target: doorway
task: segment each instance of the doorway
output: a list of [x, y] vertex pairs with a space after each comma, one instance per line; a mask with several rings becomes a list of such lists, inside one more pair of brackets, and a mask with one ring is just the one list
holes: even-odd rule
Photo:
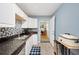
[[41, 42], [48, 42], [49, 40], [49, 33], [48, 35], [49, 31], [49, 27], [48, 29], [49, 26], [48, 21], [41, 21], [40, 24], [40, 36]]

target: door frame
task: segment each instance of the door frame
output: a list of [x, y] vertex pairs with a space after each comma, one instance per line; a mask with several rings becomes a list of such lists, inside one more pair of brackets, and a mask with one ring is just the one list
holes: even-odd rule
[[[56, 16], [51, 16], [53, 17], [51, 19], [54, 17], [54, 41], [56, 38]], [[50, 21], [49, 22], [50, 24]], [[50, 29], [50, 26], [49, 27]]]
[[[41, 36], [41, 31], [40, 26], [41, 22], [46, 22], [48, 23], [48, 32], [50, 32], [49, 30], [49, 26], [50, 24], [48, 20], [46, 21], [43, 20], [43, 21], [40, 20], [39, 23], [39, 39], [41, 43], [41, 38], [40, 34]], [[48, 40], [50, 40], [49, 38], [49, 34], [51, 33], [48, 33]]]
[[[52, 44], [52, 46], [54, 46], [54, 42], [56, 40], [56, 16], [52, 16], [52, 18], [50, 20], [52, 20], [54, 22], [53, 26], [55, 26], [53, 27], [53, 32], [51, 32], [51, 30], [49, 30], [50, 31], [50, 35], [49, 36], [50, 36], [49, 40], [50, 39], [50, 41], [51, 41], [50, 43]], [[54, 37], [53, 40], [51, 41], [51, 36], [50, 35], [51, 35], [51, 33], [52, 33], [53, 36]], [[53, 44], [51, 42], [53, 42]], [[51, 25], [50, 28], [51, 28]], [[51, 21], [49, 23], [51, 22]], [[53, 19], [53, 20], [52, 19]]]

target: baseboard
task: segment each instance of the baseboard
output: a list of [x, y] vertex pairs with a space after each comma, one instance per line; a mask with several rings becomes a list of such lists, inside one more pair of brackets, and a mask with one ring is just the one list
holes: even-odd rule
[[50, 43], [50, 41], [41, 41], [41, 43]]

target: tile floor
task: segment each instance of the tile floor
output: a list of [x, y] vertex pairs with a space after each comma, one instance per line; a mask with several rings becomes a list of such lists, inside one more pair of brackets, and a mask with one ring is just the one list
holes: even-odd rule
[[40, 43], [41, 51], [41, 55], [54, 55], [54, 51], [53, 48], [50, 43]]
[[32, 46], [32, 48], [29, 55], [40, 55], [40, 46]]
[[54, 50], [50, 43], [48, 42], [49, 43], [44, 42], [46, 43], [41, 43], [37, 45], [32, 46], [32, 48], [29, 55], [54, 55]]

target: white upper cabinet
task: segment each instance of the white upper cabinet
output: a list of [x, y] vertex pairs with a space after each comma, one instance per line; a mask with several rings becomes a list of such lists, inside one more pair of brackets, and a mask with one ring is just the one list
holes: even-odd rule
[[35, 18], [28, 17], [28, 21], [27, 19], [22, 25], [22, 28], [38, 28], [38, 26], [37, 19]]
[[14, 4], [6, 3], [0, 3], [0, 27], [14, 27], [15, 25], [15, 14], [14, 16], [15, 12], [13, 6], [14, 8]]
[[27, 16], [16, 4], [12, 3], [0, 3], [0, 27], [15, 27], [15, 23], [17, 19], [21, 21], [27, 20]]
[[28, 20], [27, 19], [28, 16], [19, 8], [16, 4], [14, 5], [15, 13], [16, 14], [21, 17], [23, 17], [20, 19], [24, 20]]
[[27, 27], [28, 23], [28, 20], [24, 21], [22, 24], [22, 28], [29, 28]]
[[30, 28], [38, 28], [38, 26], [37, 19], [35, 18], [31, 18], [29, 17], [27, 21], [27, 25], [28, 23], [27, 27]]

